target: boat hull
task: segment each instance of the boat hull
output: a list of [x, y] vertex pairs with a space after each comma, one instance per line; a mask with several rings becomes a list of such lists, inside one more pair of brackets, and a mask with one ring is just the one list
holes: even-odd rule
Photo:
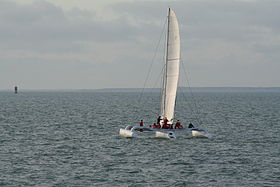
[[168, 131], [170, 132], [164, 132], [156, 131], [155, 133], [155, 137], [158, 138], [174, 139], [177, 137], [175, 135], [174, 132]]
[[194, 137], [203, 138], [211, 138], [212, 137], [211, 134], [210, 134], [204, 130], [202, 129], [195, 129], [190, 132], [192, 132], [192, 136]]
[[135, 137], [135, 132], [131, 131], [132, 130], [120, 129], [119, 132], [120, 136], [127, 138], [131, 138]]
[[153, 138], [151, 137], [170, 139], [174, 139], [178, 136], [189, 136], [187, 135], [191, 133], [192, 137], [206, 138], [210, 138], [213, 136], [203, 129], [197, 128], [177, 129], [155, 129], [147, 127], [133, 126], [128, 126], [124, 129], [121, 128], [119, 131], [120, 136], [127, 138], [139, 137], [148, 137]]

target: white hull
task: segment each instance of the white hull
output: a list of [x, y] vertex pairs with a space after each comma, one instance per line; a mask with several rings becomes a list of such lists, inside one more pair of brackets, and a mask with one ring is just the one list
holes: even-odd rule
[[172, 139], [176, 138], [175, 133], [171, 131], [158, 131], [155, 129], [150, 128], [146, 127], [134, 126], [128, 126], [124, 129], [121, 128], [119, 131], [120, 136], [124, 137], [125, 138], [142, 137], [152, 137], [161, 138]]
[[174, 133], [170, 131], [168, 132], [164, 132], [156, 131], [155, 133], [155, 137], [158, 138], [174, 139], [176, 138], [175, 134]]
[[213, 136], [204, 130], [200, 129], [198, 130], [192, 130], [192, 136], [195, 137], [206, 138], [210, 138]]
[[177, 135], [180, 136], [189, 136], [190, 132], [193, 137], [198, 137], [209, 138], [213, 137], [209, 133], [202, 129], [195, 128], [189, 129], [176, 130], [174, 129], [166, 130], [168, 129], [154, 129], [146, 127], [132, 126], [128, 126], [124, 129], [120, 129], [119, 132], [120, 136], [125, 137], [123, 138], [144, 137], [148, 137], [152, 138], [152, 137], [168, 139], [175, 139]]
[[132, 130], [121, 129], [120, 128], [119, 133], [122, 137], [129, 138], [131, 138], [135, 136], [135, 132], [131, 131]]

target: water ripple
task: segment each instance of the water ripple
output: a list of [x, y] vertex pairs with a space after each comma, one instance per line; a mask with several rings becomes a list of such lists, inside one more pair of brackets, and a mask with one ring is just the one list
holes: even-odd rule
[[[141, 104], [136, 103], [138, 97], [137, 93], [51, 93], [29, 92], [16, 95], [5, 93], [0, 93], [0, 186], [7, 186], [168, 186], [280, 186], [280, 174], [279, 170], [280, 160], [280, 141], [279, 137], [280, 121], [280, 97], [278, 93], [197, 93], [196, 97], [203, 122], [202, 126], [214, 135], [214, 139], [198, 139], [188, 136], [174, 140], [162, 140], [151, 138], [125, 139], [118, 136], [118, 129], [128, 124], [139, 123], [139, 117], [149, 124], [154, 122], [159, 108], [158, 94], [144, 94], [145, 103]], [[190, 101], [183, 100], [179, 94], [175, 117], [196, 123], [195, 115], [188, 105]]]

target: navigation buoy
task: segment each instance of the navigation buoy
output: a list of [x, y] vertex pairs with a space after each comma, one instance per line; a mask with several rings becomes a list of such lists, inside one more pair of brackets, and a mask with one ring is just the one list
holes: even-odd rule
[[16, 85], [14, 89], [15, 94], [19, 93], [18, 92], [18, 87]]

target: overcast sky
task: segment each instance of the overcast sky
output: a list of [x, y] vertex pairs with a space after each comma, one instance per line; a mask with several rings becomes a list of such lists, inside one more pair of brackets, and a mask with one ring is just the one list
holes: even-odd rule
[[[246, 86], [261, 87], [280, 86], [280, 0], [176, 0], [172, 1], [154, 0], [108, 0], [104, 1], [94, 0], [0, 0], [0, 89], [11, 89], [16, 85], [23, 89], [67, 89], [128, 88], [143, 87], [144, 82], [154, 55], [159, 37], [165, 21], [168, 7], [172, 7], [176, 13], [180, 24], [182, 59], [187, 70], [191, 86], [215, 87], [220, 86]], [[148, 87], [154, 87], [158, 79], [163, 61], [163, 51], [161, 47], [152, 67], [152, 73], [150, 77]], [[186, 78], [182, 77], [179, 85], [185, 85]]]

